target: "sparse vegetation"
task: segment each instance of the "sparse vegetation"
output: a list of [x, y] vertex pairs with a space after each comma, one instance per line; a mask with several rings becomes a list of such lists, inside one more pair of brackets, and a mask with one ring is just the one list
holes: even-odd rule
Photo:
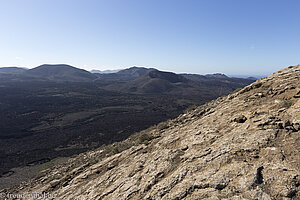
[[286, 99], [288, 100], [283, 100], [282, 105], [282, 107], [287, 108], [291, 107], [293, 105], [293, 101], [290, 99]]
[[146, 133], [141, 133], [143, 134], [140, 134], [138, 138], [139, 142], [139, 143], [144, 144], [146, 144], [147, 145], [150, 141], [154, 139], [155, 138], [151, 135]]
[[198, 107], [197, 105], [193, 105], [189, 107], [184, 111], [184, 113], [188, 113], [194, 110]]
[[167, 120], [166, 122], [162, 122], [157, 125], [157, 129], [159, 130], [163, 130], [169, 127], [168, 122]]

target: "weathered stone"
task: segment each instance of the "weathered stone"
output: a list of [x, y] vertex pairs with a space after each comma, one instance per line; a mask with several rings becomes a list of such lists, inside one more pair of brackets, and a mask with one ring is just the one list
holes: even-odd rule
[[288, 128], [286, 127], [291, 126], [291, 122], [289, 120], [285, 120], [284, 124], [284, 128]]
[[234, 119], [233, 121], [239, 123], [243, 123], [248, 119], [243, 115], [241, 115], [235, 118]]
[[182, 147], [181, 149], [182, 151], [186, 151], [188, 148], [187, 144], [186, 146]]
[[292, 125], [296, 131], [299, 131], [300, 129], [300, 120], [294, 120], [292, 124]]
[[54, 180], [50, 182], [51, 187], [54, 188], [60, 184], [60, 180]]
[[261, 98], [265, 96], [263, 93], [259, 93], [255, 94], [256, 97], [260, 97]]
[[279, 129], [283, 129], [284, 128], [283, 123], [282, 121], [278, 121], [280, 122], [276, 122], [277, 128]]

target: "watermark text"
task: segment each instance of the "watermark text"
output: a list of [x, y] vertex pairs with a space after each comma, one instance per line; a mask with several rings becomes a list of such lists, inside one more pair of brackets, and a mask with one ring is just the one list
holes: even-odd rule
[[57, 195], [58, 194], [44, 193], [38, 193], [34, 192], [36, 193], [0, 193], [0, 200], [4, 200], [17, 199], [49, 199], [55, 199]]

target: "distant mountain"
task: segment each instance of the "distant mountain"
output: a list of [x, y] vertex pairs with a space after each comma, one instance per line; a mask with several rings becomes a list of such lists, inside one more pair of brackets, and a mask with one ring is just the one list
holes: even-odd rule
[[0, 73], [3, 74], [19, 74], [23, 73], [29, 69], [18, 67], [1, 67], [0, 69]]
[[118, 72], [117, 74], [122, 75], [126, 75], [134, 78], [138, 78], [139, 77], [146, 74], [147, 73], [154, 70], [156, 71], [157, 69], [152, 68], [138, 67], [130, 67], [132, 68], [125, 69]]
[[260, 78], [252, 77], [253, 76], [245, 78], [247, 79], [256, 80]]
[[95, 74], [99, 77], [98, 78], [96, 81], [99, 83], [106, 84], [123, 83], [124, 81], [126, 82], [134, 80], [142, 76], [151, 71], [157, 70], [153, 68], [136, 67], [132, 67], [130, 68], [118, 71], [117, 73], [101, 74]]
[[229, 77], [236, 78], [241, 78], [252, 79], [257, 80], [258, 79], [267, 77], [269, 75], [229, 75]]
[[188, 95], [201, 94], [205, 100], [207, 96], [214, 98], [214, 97], [227, 94], [237, 88], [240, 88], [253, 82], [255, 80], [253, 79], [231, 78], [221, 73], [204, 75], [192, 74], [177, 74], [169, 72], [164, 72], [153, 68], [137, 67], [133, 67], [119, 71], [115, 73], [92, 73], [82, 69], [76, 68], [72, 66], [64, 64], [53, 65], [45, 64], [29, 70], [21, 68], [0, 68], [0, 82], [15, 81], [40, 81], [63, 82], [93, 82], [104, 89], [126, 93], [149, 94], [165, 94]]
[[146, 75], [152, 79], [162, 79], [172, 83], [184, 82], [188, 82], [188, 80], [182, 76], [171, 72], [165, 72], [156, 70], [154, 71], [147, 72], [149, 73]]
[[29, 70], [28, 70], [24, 73], [24, 77], [38, 80], [57, 81], [65, 81], [78, 82], [82, 82], [91, 81], [97, 78], [95, 75], [87, 71], [82, 69], [76, 68], [72, 66], [64, 64], [60, 64], [54, 65], [45, 64]]
[[116, 69], [118, 70], [102, 70], [104, 71], [98, 70], [93, 70], [89, 71], [92, 73], [96, 73], [97, 75], [97, 73], [101, 74], [105, 74], [116, 73], [122, 70], [120, 69]]
[[209, 74], [205, 75], [206, 77], [213, 78], [227, 78], [229, 77], [224, 74], [220, 73], [216, 73], [214, 74]]
[[234, 91], [234, 89], [243, 87], [255, 81], [257, 79], [253, 79], [249, 78], [250, 79], [242, 78], [232, 78], [227, 76], [223, 74], [211, 74], [207, 75], [189, 74], [180, 74], [186, 78], [195, 82], [199, 85], [204, 86], [214, 86], [218, 87], [220, 86], [233, 89]]
[[3, 67], [1, 68], [0, 69], [0, 82], [8, 82], [14, 80], [18, 80], [19, 75], [20, 76], [29, 69], [17, 67]]
[[[154, 94], [161, 93], [173, 93], [176, 89], [176, 93], [183, 92], [181, 87], [190, 87], [188, 84], [189, 80], [177, 74], [169, 72], [164, 72], [154, 69], [136, 69], [132, 70], [128, 70], [123, 72], [128, 72], [126, 73], [133, 72], [129, 74], [139, 78], [124, 83], [116, 84], [112, 84], [105, 88], [112, 90], [129, 93], [141, 93], [139, 94], [148, 93]], [[147, 73], [143, 75], [143, 73]]]
[[[213, 97], [214, 98], [218, 96], [227, 94], [236, 89], [237, 88], [243, 87], [253, 82], [253, 80], [244, 79], [230, 78], [225, 75], [218, 74], [214, 75], [206, 76], [194, 74], [177, 74], [169, 72], [165, 72], [154, 69], [140, 68], [131, 68], [127, 70], [123, 70], [116, 74], [124, 73], [125, 74], [129, 74], [133, 80], [129, 80], [126, 82], [117, 82], [109, 84], [105, 87], [105, 89], [117, 91], [126, 93], [149, 94], [160, 94], [183, 95], [194, 95], [201, 96], [205, 99]], [[135, 77], [139, 77], [135, 79]], [[143, 75], [141, 74], [146, 73]]]

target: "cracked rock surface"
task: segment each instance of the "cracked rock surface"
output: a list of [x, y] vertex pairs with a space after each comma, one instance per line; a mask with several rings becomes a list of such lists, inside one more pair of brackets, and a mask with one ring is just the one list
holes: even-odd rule
[[300, 97], [300, 65], [289, 67], [275, 73], [267, 78], [261, 79], [239, 91], [213, 101], [189, 111], [175, 119], [167, 121], [165, 127], [149, 129], [147, 133], [155, 138], [146, 143], [135, 145], [128, 149], [110, 156], [105, 157], [95, 162], [91, 161], [96, 157], [103, 151], [101, 149], [81, 154], [64, 164], [45, 171], [41, 176], [22, 185], [8, 190], [12, 193], [48, 192], [57, 194], [57, 199], [121, 200], [130, 199], [158, 199], [208, 199], [212, 200], [223, 199], [262, 199], [266, 200], [295, 199], [300, 199]]

